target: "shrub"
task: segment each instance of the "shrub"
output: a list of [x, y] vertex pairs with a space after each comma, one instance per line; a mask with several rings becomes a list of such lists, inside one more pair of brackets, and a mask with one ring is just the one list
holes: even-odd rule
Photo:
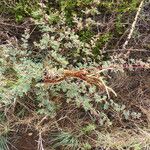
[[[31, 33], [34, 31], [27, 28], [22, 36], [21, 40], [14, 39], [8, 41], [4, 44], [0, 45], [0, 107], [2, 107], [0, 114], [1, 122], [5, 124], [8, 122], [11, 124], [20, 119], [33, 116], [33, 125], [40, 133], [50, 131], [54, 125], [55, 131], [54, 136], [51, 142], [54, 148], [64, 147], [76, 149], [91, 149], [95, 143], [98, 148], [101, 144], [109, 148], [109, 143], [106, 142], [107, 133], [105, 137], [101, 131], [113, 128], [116, 124], [122, 127], [122, 123], [132, 120], [137, 120], [141, 117], [141, 113], [136, 111], [130, 107], [118, 97], [115, 97], [120, 93], [113, 90], [113, 84], [109, 77], [122, 74], [127, 77], [127, 73], [124, 68], [127, 62], [124, 58], [119, 58], [114, 55], [110, 56], [104, 54], [106, 48], [111, 48], [116, 46], [116, 42], [128, 27], [122, 25], [127, 21], [123, 18], [135, 10], [138, 2], [133, 0], [129, 5], [129, 1], [119, 1], [119, 3], [113, 3], [109, 1], [104, 1], [100, 2], [96, 0], [92, 1], [88, 0], [85, 1], [81, 0], [73, 1], [69, 0], [56, 2], [56, 6], [52, 7], [53, 1], [48, 5], [45, 1], [44, 7], [37, 3], [37, 8], [33, 9], [27, 5], [28, 11], [21, 2], [17, 3], [15, 14], [17, 15], [21, 13], [31, 16], [30, 20], [36, 27], [40, 34], [37, 39], [31, 40]], [[148, 63], [145, 63], [141, 60], [129, 59], [129, 69], [134, 70], [132, 66], [138, 63], [148, 68]], [[73, 125], [73, 129], [62, 126], [59, 122], [63, 117], [68, 119]], [[68, 116], [74, 111], [80, 114], [70, 121]], [[102, 11], [105, 10], [107, 18], [104, 23], [99, 18], [104, 17]], [[22, 17], [16, 15], [18, 22]], [[50, 123], [51, 128], [44, 125]], [[114, 19], [114, 22], [109, 22], [109, 20]], [[110, 141], [113, 140], [114, 137], [110, 137]], [[104, 137], [106, 143], [102, 142]], [[82, 11], [78, 11], [81, 6]], [[6, 113], [8, 108], [9, 115]], [[117, 13], [123, 12], [122, 15]], [[113, 12], [114, 16], [111, 15]]]

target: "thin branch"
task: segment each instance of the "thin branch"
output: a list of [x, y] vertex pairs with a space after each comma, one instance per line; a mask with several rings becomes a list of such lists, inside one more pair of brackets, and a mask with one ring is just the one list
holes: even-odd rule
[[137, 22], [140, 12], [144, 3], [144, 0], [142, 0], [140, 4], [137, 12], [135, 17], [134, 22], [133, 22], [129, 33], [127, 39], [123, 45], [123, 49], [126, 49], [126, 45], [127, 46], [129, 41], [131, 38], [133, 34], [133, 32], [135, 28], [135, 26]]
[[12, 24], [1, 22], [0, 21], [0, 25], [9, 26], [13, 27], [18, 28], [24, 29], [25, 27]]
[[38, 150], [44, 150], [43, 143], [43, 141], [42, 136], [40, 131], [39, 135], [38, 144]]
[[129, 48], [127, 49], [109, 49], [104, 51], [103, 53], [112, 52], [126, 51], [130, 51], [141, 52], [149, 52], [150, 54], [150, 51], [145, 49], [135, 49]]

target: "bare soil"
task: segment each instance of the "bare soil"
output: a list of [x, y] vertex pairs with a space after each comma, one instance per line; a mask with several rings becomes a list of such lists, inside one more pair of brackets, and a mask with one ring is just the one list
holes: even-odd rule
[[36, 133], [29, 130], [29, 131], [18, 132], [14, 134], [10, 142], [11, 143], [10, 148], [10, 150], [37, 150], [37, 148], [38, 142], [37, 144], [38, 136], [37, 138]]

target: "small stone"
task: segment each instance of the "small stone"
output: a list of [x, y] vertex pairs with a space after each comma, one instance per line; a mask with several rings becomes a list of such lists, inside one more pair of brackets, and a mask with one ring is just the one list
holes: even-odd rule
[[34, 134], [32, 133], [28, 133], [28, 136], [32, 136]]

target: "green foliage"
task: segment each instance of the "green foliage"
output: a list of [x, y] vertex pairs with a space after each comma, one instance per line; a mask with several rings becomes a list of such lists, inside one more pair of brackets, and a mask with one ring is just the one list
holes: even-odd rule
[[88, 143], [84, 143], [83, 146], [84, 147], [80, 149], [84, 150], [88, 150], [92, 149], [92, 146]]
[[[43, 65], [41, 64], [35, 63], [31, 60], [25, 57], [21, 57], [27, 55], [30, 53], [27, 49], [25, 50], [19, 51], [18, 48], [13, 48], [13, 45], [3, 45], [2, 44], [0, 54], [1, 52], [1, 68], [2, 70], [1, 75], [3, 86], [2, 85], [0, 89], [1, 93], [1, 101], [5, 103], [6, 104], [11, 104], [11, 100], [15, 100], [18, 96], [21, 97], [28, 92], [31, 88], [33, 80], [38, 81], [40, 78], [41, 80]], [[28, 43], [23, 42], [25, 43], [21, 46], [24, 48], [26, 48], [26, 44]]]
[[107, 33], [103, 35], [99, 37], [99, 38], [96, 42], [95, 46], [93, 50], [93, 52], [97, 57], [100, 53], [100, 51], [106, 43], [110, 40], [112, 36], [111, 33]]
[[55, 117], [56, 113], [55, 115], [56, 111], [56, 106], [53, 101], [50, 101], [50, 97], [48, 91], [44, 90], [46, 89], [44, 88], [40, 86], [41, 87], [37, 87], [36, 90], [36, 99], [38, 103], [37, 112], [37, 114], [46, 115], [51, 117], [51, 118]]
[[0, 149], [3, 150], [9, 150], [8, 143], [8, 142], [7, 138], [1, 135], [0, 136]]
[[90, 124], [88, 125], [82, 129], [84, 131], [82, 132], [89, 133], [96, 129], [96, 126], [94, 124]]
[[75, 136], [68, 132], [62, 132], [58, 134], [57, 134], [54, 136], [52, 141], [51, 142], [53, 143], [53, 147], [56, 148], [60, 147], [61, 146], [65, 147], [66, 148], [71, 148], [73, 150], [77, 149], [79, 142], [77, 138]]
[[[32, 11], [35, 11], [38, 7], [39, 9], [38, 2], [41, 2], [38, 0], [23, 0], [15, 1], [17, 0], [11, 1], [8, 0], [8, 1], [3, 0], [5, 1], [2, 1], [2, 3], [4, 11], [8, 12], [6, 13], [12, 13], [10, 14], [14, 15], [16, 21], [18, 22], [23, 21], [24, 18], [31, 15]], [[0, 11], [1, 13], [1, 9]]]
[[85, 30], [81, 30], [78, 35], [79, 35], [79, 39], [84, 42], [89, 42], [91, 38], [93, 35], [92, 31], [89, 29], [83, 29]]

